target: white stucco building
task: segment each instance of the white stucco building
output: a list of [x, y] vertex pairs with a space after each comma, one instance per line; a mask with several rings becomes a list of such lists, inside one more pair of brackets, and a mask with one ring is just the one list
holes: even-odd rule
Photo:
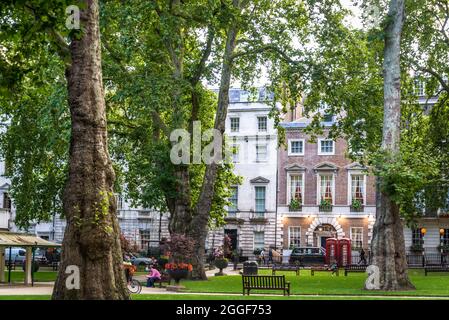
[[1, 161], [0, 164], [0, 206], [1, 204], [0, 211], [0, 230], [9, 230], [11, 227], [12, 213], [14, 209], [11, 202], [10, 198], [8, 194], [8, 191], [10, 187], [10, 180], [5, 176], [6, 172], [5, 162]]
[[[117, 195], [117, 215], [122, 233], [131, 243], [135, 244], [138, 250], [146, 251], [150, 247], [158, 247], [160, 238], [168, 237], [168, 219], [166, 214], [161, 214], [157, 211], [131, 206], [130, 202], [124, 200], [122, 196]], [[65, 220], [56, 216], [52, 221], [37, 224], [33, 224], [29, 231], [45, 239], [53, 240], [57, 242], [62, 242], [66, 224]], [[15, 228], [12, 223], [12, 228]]]
[[230, 201], [234, 204], [228, 208], [227, 224], [223, 227], [216, 230], [211, 230], [208, 237], [207, 248], [217, 247], [223, 243], [224, 234], [227, 234], [231, 239], [233, 249], [238, 249], [243, 256], [252, 257], [254, 249], [264, 248], [266, 250], [271, 246], [280, 248], [281, 238], [276, 220], [277, 215], [276, 210], [277, 132], [274, 126], [274, 121], [268, 115], [272, 107], [269, 101], [270, 97], [264, 89], [260, 89], [258, 96], [252, 98], [248, 92], [240, 89], [230, 89], [230, 103], [226, 120], [226, 133], [229, 145], [233, 147], [234, 172], [242, 178], [242, 185], [233, 186], [234, 194]]
[[[161, 214], [156, 211], [138, 207], [136, 208], [131, 206], [130, 202], [124, 200], [121, 195], [116, 195], [117, 205], [117, 215], [122, 233], [131, 243], [135, 244], [138, 250], [147, 251], [148, 247], [158, 247], [159, 239], [165, 237], [169, 237], [168, 228], [168, 218], [166, 214]], [[0, 162], [0, 203], [2, 206], [0, 209], [0, 230], [4, 229], [15, 232], [25, 232], [15, 225], [15, 209], [8, 196], [8, 190], [10, 186], [10, 182], [8, 178], [4, 176], [5, 167], [4, 162]], [[51, 240], [60, 243], [62, 242], [66, 225], [66, 221], [57, 215], [49, 222], [32, 223], [27, 232], [38, 236], [44, 239]]]

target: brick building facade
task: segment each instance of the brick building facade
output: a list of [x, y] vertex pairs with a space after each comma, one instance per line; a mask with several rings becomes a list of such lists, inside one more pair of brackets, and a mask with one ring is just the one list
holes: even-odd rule
[[[279, 148], [278, 156], [278, 212], [282, 220], [282, 247], [286, 249], [295, 246], [302, 246], [325, 247], [325, 240], [330, 237], [345, 238], [351, 239], [353, 251], [357, 252], [360, 248], [369, 249], [375, 217], [375, 182], [374, 177], [367, 174], [366, 169], [359, 164], [347, 159], [347, 142], [342, 139], [333, 140], [327, 139], [327, 132], [325, 128], [323, 136], [319, 137], [314, 141], [303, 131], [308, 123], [306, 118], [294, 121], [282, 124], [286, 131], [286, 146]], [[332, 122], [324, 122], [324, 128], [330, 126]]]

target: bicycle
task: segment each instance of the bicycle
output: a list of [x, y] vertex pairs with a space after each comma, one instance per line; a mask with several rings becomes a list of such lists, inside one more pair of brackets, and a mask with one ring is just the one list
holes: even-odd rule
[[132, 294], [138, 294], [141, 292], [142, 288], [142, 286], [138, 280], [134, 280], [131, 276], [131, 279], [128, 281], [127, 286], [128, 291]]
[[125, 265], [125, 273], [127, 281], [127, 287], [128, 291], [132, 294], [138, 294], [142, 291], [142, 286], [138, 280], [133, 279], [134, 272], [135, 272], [137, 268], [135, 266], [131, 265]]

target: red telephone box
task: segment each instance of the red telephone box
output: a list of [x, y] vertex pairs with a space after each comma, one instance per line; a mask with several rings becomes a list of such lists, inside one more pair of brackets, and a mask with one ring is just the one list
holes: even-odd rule
[[330, 238], [326, 239], [326, 253], [325, 260], [328, 265], [333, 262], [336, 261], [338, 261], [339, 253], [339, 249], [338, 240], [335, 238]]
[[344, 238], [343, 238], [338, 241], [339, 261], [338, 259], [339, 266], [345, 266], [351, 264], [351, 243], [350, 239]]

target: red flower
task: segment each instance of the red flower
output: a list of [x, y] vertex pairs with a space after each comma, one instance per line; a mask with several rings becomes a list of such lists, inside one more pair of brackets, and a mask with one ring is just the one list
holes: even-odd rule
[[185, 270], [192, 271], [193, 268], [191, 264], [185, 263], [168, 263], [166, 264], [165, 265], [165, 269], [170, 270]]

